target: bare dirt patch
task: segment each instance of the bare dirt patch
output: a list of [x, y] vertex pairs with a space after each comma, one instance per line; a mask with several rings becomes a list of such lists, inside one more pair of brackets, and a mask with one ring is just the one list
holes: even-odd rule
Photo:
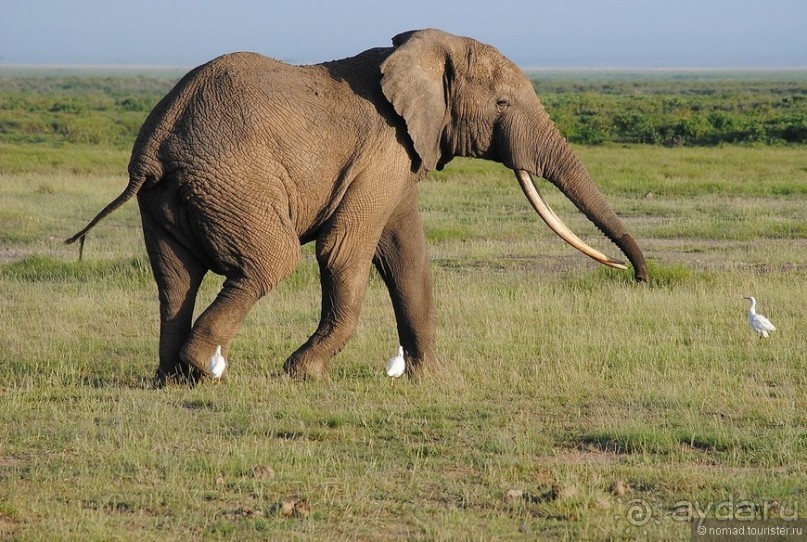
[[22, 259], [29, 254], [28, 253], [19, 249], [7, 248], [0, 248], [0, 264], [11, 263]]
[[566, 449], [557, 451], [554, 456], [547, 458], [547, 463], [552, 464], [575, 465], [598, 465], [613, 464], [619, 462], [621, 458], [629, 454], [612, 451], [599, 450], [587, 448], [585, 449]]

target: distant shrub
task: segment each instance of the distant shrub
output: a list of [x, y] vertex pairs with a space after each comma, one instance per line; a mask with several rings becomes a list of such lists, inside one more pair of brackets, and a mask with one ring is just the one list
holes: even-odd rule
[[559, 128], [571, 142], [594, 145], [604, 143], [635, 143], [674, 146], [710, 146], [728, 143], [807, 144], [807, 83], [803, 78], [788, 82], [751, 77], [747, 80], [732, 78], [703, 81], [693, 76], [691, 80], [685, 77], [652, 79], [646, 77], [613, 75], [613, 81], [602, 76], [586, 83], [573, 79], [543, 81], [536, 76], [533, 82], [536, 90]]
[[154, 100], [152, 98], [142, 97], [127, 97], [116, 101], [115, 105], [121, 109], [121, 110], [135, 112], [142, 112], [149, 113], [155, 104]]

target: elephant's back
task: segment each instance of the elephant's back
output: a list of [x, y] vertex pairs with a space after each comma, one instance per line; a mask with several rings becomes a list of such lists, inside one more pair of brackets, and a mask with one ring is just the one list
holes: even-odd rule
[[[273, 58], [253, 52], [234, 52], [217, 57], [188, 74], [189, 78], [188, 84], [192, 85], [195, 79], [208, 83], [220, 84], [227, 79], [239, 80], [247, 82], [260, 78], [264, 74], [269, 74], [287, 71], [293, 71], [297, 67]], [[179, 81], [178, 86], [183, 83]]]
[[272, 76], [295, 68], [280, 61], [256, 53], [238, 52], [218, 57], [188, 72], [154, 108], [144, 123], [135, 142], [129, 169], [132, 176], [142, 174], [159, 177], [157, 168], [171, 169], [170, 162], [183, 162], [200, 158], [193, 155], [193, 145], [203, 147], [205, 153], [224, 151], [224, 147], [242, 140], [254, 126], [254, 115], [271, 90], [262, 89], [257, 80], [272, 81]]
[[157, 104], [144, 125], [157, 128], [178, 123], [185, 112], [192, 108], [192, 113], [211, 114], [216, 111], [206, 109], [216, 106], [230, 108], [234, 107], [233, 99], [249, 98], [246, 94], [254, 93], [257, 87], [264, 85], [282, 72], [292, 71], [295, 67], [274, 59], [253, 52], [237, 52], [218, 57], [188, 72], [162, 100]]
[[[250, 175], [289, 174], [300, 182], [318, 178], [314, 171], [339, 170], [366, 134], [377, 133], [379, 125], [387, 129], [395, 121], [394, 112], [383, 98], [380, 87], [380, 64], [389, 53], [389, 49], [375, 49], [347, 59], [309, 66], [295, 66], [256, 53], [240, 52], [220, 56], [189, 72], [158, 104], [146, 120], [135, 144], [130, 165], [130, 175], [149, 178], [146, 187], [160, 180], [166, 171], [175, 172], [185, 179], [210, 177], [208, 172], [230, 168], [243, 170], [246, 163], [264, 170]], [[333, 149], [328, 153], [321, 152], [325, 147]]]

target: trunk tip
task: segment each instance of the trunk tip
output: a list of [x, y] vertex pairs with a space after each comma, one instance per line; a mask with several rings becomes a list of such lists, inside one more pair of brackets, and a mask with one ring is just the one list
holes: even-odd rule
[[649, 276], [648, 271], [646, 265], [642, 265], [634, 270], [634, 277], [637, 283], [641, 284], [645, 284], [649, 283]]

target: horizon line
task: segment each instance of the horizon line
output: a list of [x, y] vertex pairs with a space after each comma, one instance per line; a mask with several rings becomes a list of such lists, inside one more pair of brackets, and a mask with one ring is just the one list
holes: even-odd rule
[[[751, 66], [653, 66], [596, 65], [590, 66], [573, 66], [523, 65], [516, 63], [522, 71], [577, 71], [606, 72], [610, 71], [621, 72], [640, 71], [669, 72], [673, 71], [686, 72], [711, 71], [807, 71], [807, 65]], [[70, 69], [125, 70], [189, 70], [199, 66], [190, 64], [157, 64], [135, 63], [28, 63], [0, 62], [0, 69]], [[283, 60], [291, 65], [295, 63]], [[311, 64], [304, 63], [299, 65], [303, 66]]]

